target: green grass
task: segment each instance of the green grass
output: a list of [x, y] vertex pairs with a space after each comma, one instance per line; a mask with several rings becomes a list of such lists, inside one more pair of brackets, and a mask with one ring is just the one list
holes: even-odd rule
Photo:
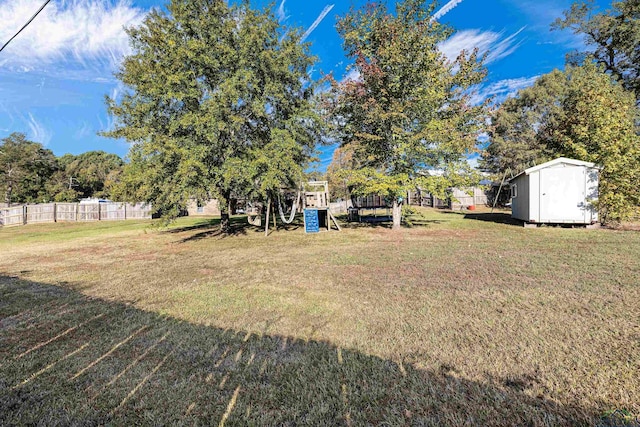
[[424, 210], [397, 234], [384, 226], [346, 225], [341, 232], [305, 235], [299, 223], [265, 237], [263, 231], [244, 226], [243, 218], [234, 218], [235, 234], [227, 238], [215, 232], [216, 220], [184, 218], [168, 229], [150, 228], [151, 221], [80, 224], [53, 224], [0, 229], [0, 424], [60, 423], [119, 424], [268, 424], [587, 425], [602, 422], [603, 417], [619, 409], [630, 426], [640, 411], [640, 233], [632, 231], [568, 229], [547, 227], [531, 230], [509, 224], [508, 215], [464, 214]]

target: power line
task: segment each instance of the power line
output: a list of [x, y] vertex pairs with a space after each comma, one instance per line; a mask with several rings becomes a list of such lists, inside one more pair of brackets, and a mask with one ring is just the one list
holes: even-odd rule
[[16, 34], [12, 37], [0, 48], [0, 52], [5, 49], [5, 47], [23, 31], [35, 18], [47, 5], [51, 0], [46, 0], [45, 2], [40, 8]]

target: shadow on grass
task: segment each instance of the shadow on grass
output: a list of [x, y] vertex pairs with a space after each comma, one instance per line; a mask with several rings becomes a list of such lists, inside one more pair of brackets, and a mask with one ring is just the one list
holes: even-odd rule
[[339, 222], [341, 227], [347, 229], [370, 228], [380, 228], [391, 229], [393, 224], [391, 220], [385, 221], [380, 220], [374, 221], [368, 221], [364, 220], [360, 221], [347, 221], [346, 217], [343, 218], [339, 217], [335, 217]]
[[508, 380], [481, 382], [469, 381], [457, 375], [455, 367], [444, 366], [436, 372], [425, 371], [351, 350], [342, 349], [326, 342], [233, 330], [193, 324], [119, 303], [89, 298], [77, 292], [46, 284], [0, 275], [0, 425], [60, 424], [65, 425], [139, 424], [276, 425], [583, 425], [598, 419], [589, 410], [527, 395], [527, 382]]
[[[346, 215], [336, 217], [340, 223], [342, 228], [352, 229], [363, 228], [381, 228], [392, 229], [393, 225], [392, 218], [385, 219], [381, 217], [371, 217], [370, 219], [365, 217], [360, 221], [355, 221], [349, 222]], [[421, 216], [404, 216], [400, 226], [403, 228], [408, 228], [427, 227], [434, 224], [439, 224], [450, 221], [448, 220], [437, 220], [427, 219]]]
[[[248, 223], [246, 216], [234, 216], [230, 218], [230, 226], [231, 230], [227, 233], [222, 233], [220, 229], [220, 218], [203, 219], [194, 225], [174, 228], [164, 231], [171, 234], [184, 233], [201, 230], [198, 232], [179, 241], [182, 243], [196, 241], [209, 238], [225, 238], [249, 234], [250, 233], [264, 233], [264, 224], [261, 226], [255, 226]], [[293, 231], [303, 228], [302, 215], [297, 215], [291, 224], [285, 224], [278, 220], [277, 229], [287, 231]], [[269, 229], [269, 235], [274, 230], [273, 226], [271, 221]]]
[[469, 219], [502, 224], [515, 225], [522, 226], [522, 222], [516, 219], [512, 218], [511, 214], [505, 213], [468, 213], [464, 215], [464, 219]]

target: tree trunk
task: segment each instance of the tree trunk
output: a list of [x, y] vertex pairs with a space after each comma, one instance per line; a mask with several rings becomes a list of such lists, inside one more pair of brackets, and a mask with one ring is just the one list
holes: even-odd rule
[[221, 216], [220, 229], [222, 233], [229, 234], [231, 230], [230, 221], [230, 191], [225, 191], [219, 201], [220, 210], [221, 212]]
[[13, 182], [11, 179], [8, 181], [8, 185], [5, 198], [6, 199], [6, 203], [8, 207], [11, 207], [11, 203], [13, 186]]
[[402, 207], [401, 203], [399, 203], [397, 198], [394, 198], [392, 211], [393, 225], [393, 230], [400, 230], [401, 227]]
[[266, 209], [265, 228], [265, 237], [269, 236], [268, 235], [269, 222], [270, 218], [269, 219], [271, 208], [271, 201], [270, 197], [268, 197]]
[[[273, 223], [274, 231], [277, 231], [276, 212], [276, 206], [273, 202], [272, 207]], [[279, 200], [274, 198], [274, 202], [275, 201], [278, 203], [280, 203], [280, 201]]]

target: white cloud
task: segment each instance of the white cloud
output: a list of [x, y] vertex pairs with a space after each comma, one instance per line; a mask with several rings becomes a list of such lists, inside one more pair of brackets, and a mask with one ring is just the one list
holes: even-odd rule
[[456, 59], [462, 50], [469, 52], [477, 47], [481, 55], [487, 53], [486, 64], [492, 63], [510, 55], [517, 50], [520, 44], [516, 37], [523, 31], [524, 27], [515, 33], [504, 38], [504, 32], [482, 31], [476, 29], [460, 31], [439, 45], [439, 49], [448, 59], [452, 61]]
[[[144, 17], [144, 12], [123, 1], [113, 3], [108, 0], [63, 0], [50, 3], [18, 37], [12, 41], [0, 55], [0, 69], [5, 68], [15, 71], [28, 72], [58, 63], [75, 63], [81, 68], [88, 68], [113, 70], [130, 51], [128, 37], [122, 27], [138, 25]], [[0, 41], [7, 41], [31, 16], [41, 4], [40, 0], [0, 0]]]
[[87, 137], [92, 134], [92, 128], [91, 126], [88, 122], [84, 121], [82, 123], [81, 129], [80, 127], [75, 133], [74, 135], [74, 139], [81, 140]]
[[114, 129], [115, 125], [114, 117], [110, 114], [107, 113], [103, 116], [107, 119], [103, 122], [101, 115], [97, 115], [97, 120], [99, 124], [99, 129], [97, 130], [101, 132], [106, 131], [110, 131]]
[[284, 8], [286, 0], [282, 0], [276, 12], [276, 18], [277, 18], [279, 22], [283, 22], [289, 18], [286, 14], [285, 8]]
[[441, 18], [441, 17], [445, 15], [453, 9], [464, 0], [451, 0], [447, 3], [439, 10], [433, 15], [431, 19], [433, 20], [437, 20]]
[[34, 116], [30, 113], [28, 113], [28, 119], [25, 119], [27, 125], [28, 125], [30, 132], [29, 136], [32, 141], [41, 143], [42, 145], [47, 146], [53, 137], [52, 132], [34, 118]]
[[325, 6], [325, 7], [320, 14], [309, 28], [303, 35], [301, 39], [301, 41], [305, 41], [308, 36], [313, 32], [324, 19], [333, 8], [336, 5], [332, 4]]
[[536, 75], [537, 76], [501, 80], [480, 88], [477, 91], [472, 97], [471, 102], [473, 105], [477, 105], [489, 98], [493, 98], [494, 102], [499, 103], [510, 97], [515, 96], [519, 90], [532, 86], [540, 76]]
[[[0, 100], [0, 109], [3, 113], [5, 118], [6, 117], [9, 118], [9, 126], [11, 127], [15, 121], [12, 112], [6, 107], [4, 103]], [[2, 91], [0, 88], [0, 92]]]
[[468, 157], [466, 160], [470, 167], [474, 169], [477, 169], [479, 165], [479, 157], [475, 156], [476, 157]]
[[343, 78], [342, 81], [343, 83], [348, 81], [352, 81], [356, 82], [360, 80], [361, 80], [361, 74], [357, 68], [353, 67], [347, 73]]
[[529, 28], [536, 32], [536, 38], [539, 44], [558, 44], [571, 49], [584, 49], [584, 37], [569, 30], [560, 30], [550, 31], [551, 24], [558, 18], [563, 17], [563, 12], [571, 7], [572, 0], [519, 0], [510, 3], [526, 15], [530, 23]]
[[110, 92], [109, 96], [111, 100], [117, 101], [120, 99], [118, 98], [122, 91], [123, 91], [124, 87], [121, 82], [117, 82], [119, 83], [114, 87], [112, 89]]
[[539, 27], [547, 32], [549, 31], [549, 27], [556, 18], [562, 17], [564, 11], [570, 8], [571, 4], [571, 0], [519, 0], [511, 4], [526, 14], [530, 21], [532, 21], [534, 27]]

